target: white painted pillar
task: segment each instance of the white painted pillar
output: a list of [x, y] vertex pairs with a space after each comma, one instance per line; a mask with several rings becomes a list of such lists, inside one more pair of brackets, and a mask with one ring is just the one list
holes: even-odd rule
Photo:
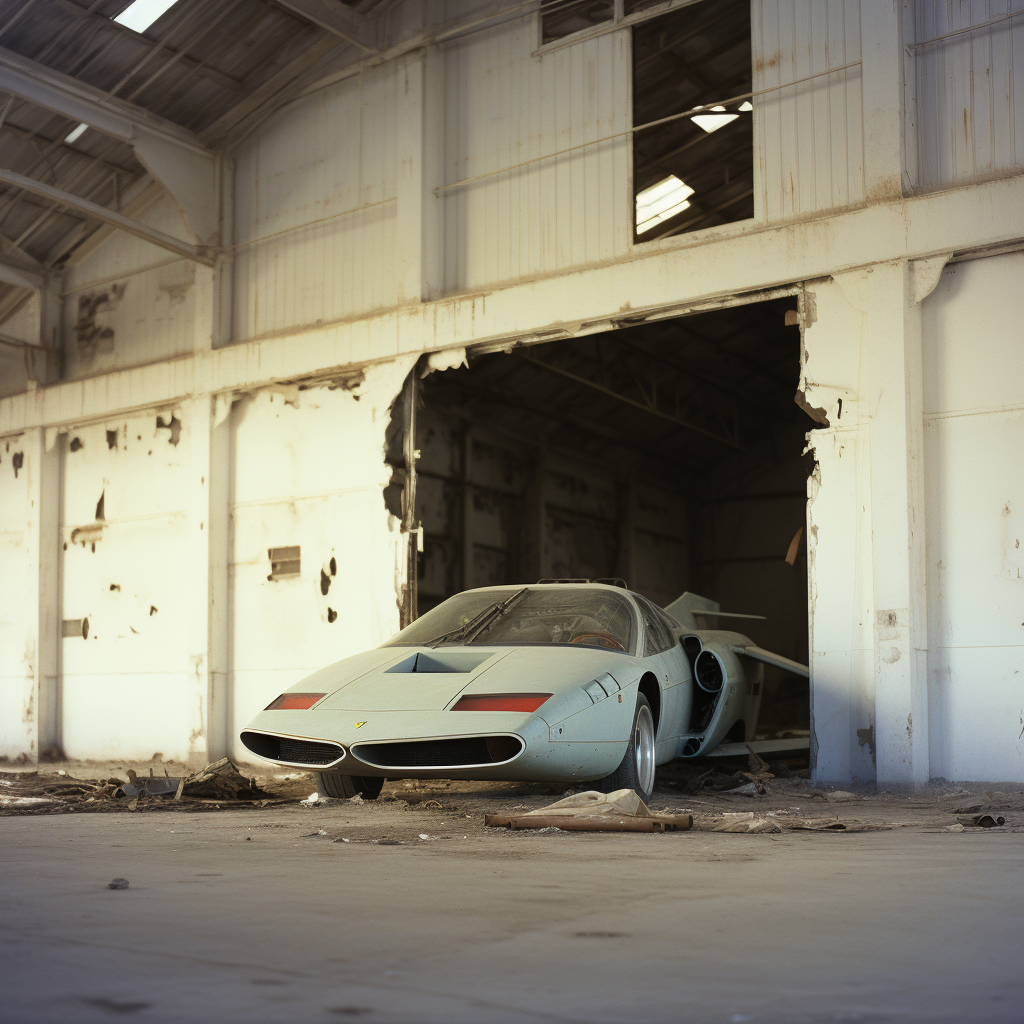
[[397, 191], [396, 257], [398, 264], [399, 300], [406, 302], [428, 301], [443, 294], [443, 200], [434, 194], [434, 189], [442, 183], [443, 163], [443, 62], [436, 47], [429, 47], [402, 58], [398, 73], [397, 138], [400, 149]]
[[25, 661], [26, 670], [22, 703], [23, 753], [37, 761], [41, 751], [60, 744], [58, 648], [60, 641], [59, 576], [60, 546], [59, 523], [60, 461], [56, 431], [50, 431], [50, 451], [46, 450], [46, 429], [39, 428], [26, 433], [23, 438], [24, 466], [28, 479], [26, 538], [29, 550], [29, 571], [26, 579], [27, 591], [24, 595]]
[[907, 261], [872, 267], [867, 276], [868, 391], [874, 623], [876, 776], [879, 787], [911, 788], [925, 784], [929, 778], [927, 691], [927, 629], [923, 459], [923, 388], [921, 316], [914, 292], [914, 271]]
[[901, 198], [904, 194], [904, 127], [905, 115], [903, 38], [904, 34], [904, 18], [901, 0], [863, 0], [860, 6], [861, 16], [862, 76], [865, 193], [869, 203]]
[[228, 505], [230, 464], [228, 415], [231, 397], [202, 395], [183, 403], [182, 415], [189, 428], [190, 462], [187, 500], [188, 515], [187, 538], [188, 563], [183, 574], [188, 593], [189, 737], [189, 761], [204, 763], [225, 755], [229, 747], [228, 624], [228, 556], [229, 522]]

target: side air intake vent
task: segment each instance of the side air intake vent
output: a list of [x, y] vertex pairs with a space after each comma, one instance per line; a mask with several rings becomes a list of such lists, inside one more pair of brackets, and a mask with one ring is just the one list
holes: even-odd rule
[[360, 744], [352, 748], [353, 755], [368, 764], [385, 769], [423, 769], [484, 766], [512, 761], [522, 750], [524, 745], [518, 737], [504, 735], [448, 739]]
[[698, 656], [695, 663], [695, 672], [698, 684], [705, 692], [716, 693], [721, 690], [724, 682], [725, 674], [721, 663], [717, 656], [710, 650], [704, 650]]
[[245, 746], [254, 753], [269, 760], [298, 766], [321, 767], [332, 765], [345, 757], [345, 751], [341, 745], [323, 741], [317, 741], [291, 738], [250, 731], [243, 731], [240, 737]]

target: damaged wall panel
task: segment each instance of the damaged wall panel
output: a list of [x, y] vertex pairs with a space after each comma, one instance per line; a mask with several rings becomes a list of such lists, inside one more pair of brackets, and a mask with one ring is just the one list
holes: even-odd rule
[[[405, 536], [384, 505], [383, 492], [391, 473], [382, 456], [390, 406], [415, 360], [411, 358], [371, 368], [356, 389], [321, 387], [260, 391], [235, 403], [230, 419], [234, 460], [231, 505], [233, 532], [230, 568], [231, 618], [231, 687], [229, 735], [232, 756], [248, 756], [236, 743], [239, 729], [283, 690], [313, 671], [383, 642], [399, 629], [399, 612], [396, 597], [404, 583]], [[269, 581], [268, 548], [300, 547], [301, 574]]]
[[923, 302], [926, 502], [929, 627], [929, 696], [931, 775], [954, 779], [1024, 782], [1024, 475], [1021, 471], [1024, 448], [1024, 409], [1019, 388], [1024, 376], [1024, 352], [1020, 340], [1019, 294], [1024, 275], [1024, 254], [1019, 253], [947, 265], [934, 292]]
[[397, 62], [376, 67], [303, 98], [274, 116], [239, 147], [236, 159], [233, 252], [235, 263], [234, 337], [251, 338], [292, 327], [330, 321], [398, 303], [396, 246], [397, 140], [396, 108]]
[[[63, 315], [64, 378], [88, 377], [105, 371], [150, 363], [192, 352], [196, 328], [208, 315], [211, 271], [193, 261], [177, 257], [134, 236], [116, 232], [77, 263], [69, 267], [64, 280]], [[163, 197], [138, 218], [145, 223], [174, 237], [187, 237], [180, 211], [169, 197]]]
[[[69, 430], [66, 440], [63, 523], [63, 620], [89, 619], [88, 639], [80, 635], [62, 638], [62, 736], [65, 752], [72, 758], [149, 758], [155, 752], [184, 761], [190, 749], [187, 639], [188, 623], [187, 476], [192, 427], [167, 410]], [[158, 427], [158, 420], [178, 427]]]

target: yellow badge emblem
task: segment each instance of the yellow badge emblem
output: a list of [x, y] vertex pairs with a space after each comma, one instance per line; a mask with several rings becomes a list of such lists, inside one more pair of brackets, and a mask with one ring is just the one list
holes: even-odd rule
[[361, 728], [362, 726], [366, 724], [366, 721], [363, 721], [356, 723], [354, 727], [357, 729]]

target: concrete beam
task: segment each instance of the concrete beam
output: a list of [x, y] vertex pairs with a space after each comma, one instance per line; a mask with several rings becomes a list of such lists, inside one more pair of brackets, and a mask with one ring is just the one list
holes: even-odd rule
[[105, 207], [28, 177], [0, 168], [0, 182], [44, 197], [118, 228], [172, 252], [208, 266], [213, 266], [216, 260], [205, 246], [199, 246], [172, 237], [158, 230], [131, 219]]
[[277, 0], [278, 4], [314, 24], [369, 53], [378, 53], [375, 25], [363, 15], [337, 0]]
[[215, 156], [193, 133], [140, 107], [119, 99], [4, 48], [0, 47], [0, 89], [132, 145], [138, 159], [175, 199], [195, 236], [203, 244], [216, 239], [218, 227], [215, 181]]
[[615, 260], [488, 288], [486, 292], [451, 295], [259, 339], [245, 340], [213, 350], [37, 390], [36, 395], [0, 399], [0, 436], [40, 424], [61, 424], [179, 401], [195, 393], [239, 390], [300, 378], [346, 366], [385, 362], [407, 354], [474, 345], [495, 349], [525, 338], [573, 337], [628, 318], [662, 318], [750, 299], [754, 293], [900, 259], [920, 259], [953, 250], [960, 253], [1024, 244], [1023, 175], [794, 222], [759, 226], [731, 225], [713, 240], [672, 239], [628, 260]]

